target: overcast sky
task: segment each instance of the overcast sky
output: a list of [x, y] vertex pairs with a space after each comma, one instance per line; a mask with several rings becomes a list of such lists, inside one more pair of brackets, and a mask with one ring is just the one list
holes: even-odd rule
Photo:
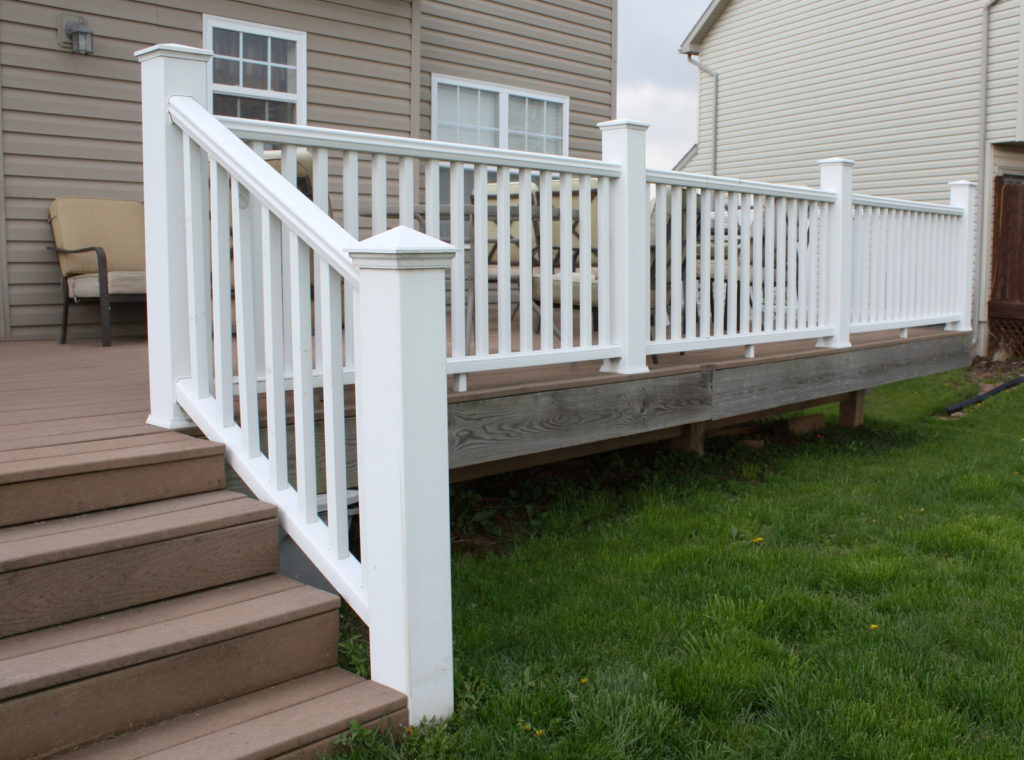
[[677, 52], [680, 44], [708, 4], [708, 0], [618, 0], [618, 117], [642, 121], [652, 124], [648, 136], [648, 165], [654, 168], [671, 169], [697, 139], [696, 124], [698, 70]]

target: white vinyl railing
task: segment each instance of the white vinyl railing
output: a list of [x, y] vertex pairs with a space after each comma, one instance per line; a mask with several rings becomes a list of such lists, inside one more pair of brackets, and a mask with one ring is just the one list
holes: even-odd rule
[[288, 156], [274, 152], [273, 159], [290, 178], [310, 169], [299, 164], [299, 156], [309, 156], [313, 197], [328, 198], [326, 185], [331, 182], [330, 206], [350, 234], [379, 233], [394, 221], [450, 243], [456, 249], [449, 277], [449, 374], [460, 375], [470, 372], [610, 358], [618, 352], [608, 337], [608, 293], [596, 275], [609, 256], [608, 205], [609, 181], [619, 176], [619, 166], [603, 162], [312, 127], [224, 118], [224, 123], [261, 154], [266, 145], [285, 146]]
[[[815, 189], [647, 169], [644, 125], [626, 120], [602, 123], [602, 162], [294, 125], [216, 118], [208, 112], [208, 51], [164, 44], [141, 52], [151, 423], [168, 427], [199, 426], [207, 437], [225, 443], [228, 460], [258, 497], [277, 504], [283, 527], [370, 628], [372, 676], [408, 695], [412, 721], [449, 714], [453, 706], [448, 491], [447, 374], [465, 391], [470, 373], [603, 359], [605, 372], [647, 373], [650, 355], [742, 345], [751, 357], [759, 343], [810, 338], [835, 349], [850, 346], [850, 332], [935, 324], [970, 329], [974, 185], [953, 182], [948, 207], [852, 194], [852, 161], [821, 161], [821, 188]], [[353, 437], [358, 451], [359, 557], [349, 548], [350, 458], [345, 450]], [[358, 420], [355, 436], [346, 434], [346, 404]]]
[[963, 305], [960, 226], [964, 223], [964, 209], [951, 206], [945, 207], [855, 194], [853, 212], [854, 260], [851, 323], [851, 332], [863, 332], [894, 327], [904, 328], [922, 325], [958, 322]]
[[[444, 278], [453, 254], [450, 246], [402, 226], [360, 243], [296, 188], [286, 166], [294, 164], [291, 146], [283, 146], [284, 174], [275, 170], [205, 109], [208, 53], [174, 44], [142, 50], [143, 134], [150, 369], [151, 422], [169, 427], [197, 424], [209, 439], [225, 443], [227, 460], [259, 498], [277, 505], [282, 527], [370, 628], [372, 678], [407, 694], [411, 721], [447, 716], [453, 709], [445, 346]], [[358, 559], [350, 546], [345, 416], [351, 397], [344, 378], [346, 365], [354, 367], [360, 510]]]

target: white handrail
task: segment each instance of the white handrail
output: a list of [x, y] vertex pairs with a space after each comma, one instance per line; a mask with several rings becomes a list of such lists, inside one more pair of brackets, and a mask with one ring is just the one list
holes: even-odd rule
[[853, 204], [893, 210], [912, 211], [940, 215], [964, 216], [965, 209], [947, 205], [868, 195], [855, 193], [852, 197]]
[[647, 179], [649, 183], [732, 192], [757, 194], [801, 200], [825, 202], [836, 202], [836, 193], [803, 186], [778, 184], [724, 177], [663, 170], [647, 169]]
[[358, 287], [359, 276], [346, 251], [358, 241], [264, 161], [253, 161], [254, 154], [236, 135], [192, 98], [175, 96], [169, 98], [168, 111], [173, 121], [211, 156], [234, 176], [240, 179], [250, 192], [257, 197], [261, 204], [277, 216], [320, 256], [325, 259], [354, 286]]
[[350, 150], [453, 162], [477, 163], [516, 169], [527, 166], [534, 170], [566, 172], [613, 178], [621, 175], [621, 167], [616, 164], [589, 159], [475, 146], [463, 144], [291, 124], [227, 117], [222, 117], [222, 123], [241, 139], [285, 142], [337, 150]]

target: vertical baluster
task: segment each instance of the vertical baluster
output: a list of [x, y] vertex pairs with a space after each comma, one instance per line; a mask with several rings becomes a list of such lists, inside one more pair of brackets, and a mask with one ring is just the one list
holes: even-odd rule
[[881, 212], [880, 231], [880, 245], [882, 256], [881, 267], [883, 282], [879, 308], [880, 317], [883, 322], [891, 321], [892, 315], [891, 307], [892, 301], [893, 275], [893, 259], [891, 242], [893, 210], [883, 208]]
[[609, 340], [610, 320], [610, 283], [609, 279], [610, 265], [609, 261], [610, 255], [610, 181], [608, 177], [600, 177], [598, 183], [598, 327], [599, 343], [606, 346]]
[[415, 208], [415, 160], [410, 157], [403, 156], [399, 160], [399, 224], [411, 228], [415, 226], [414, 216]]
[[217, 420], [223, 428], [230, 426], [234, 420], [231, 293], [232, 288], [230, 235], [232, 226], [230, 178], [226, 170], [218, 164], [212, 162], [210, 179], [211, 199], [211, 276], [213, 291], [213, 323], [215, 396]]
[[187, 283], [189, 296], [188, 317], [190, 340], [191, 381], [197, 397], [203, 399], [210, 397], [213, 377], [211, 304], [210, 281], [209, 178], [208, 174], [209, 164], [199, 145], [183, 133], [184, 188], [185, 192], [184, 211]]
[[[466, 304], [465, 213], [464, 190], [465, 166], [462, 162], [453, 162], [449, 171], [449, 218], [451, 242], [455, 250], [451, 272], [451, 337], [452, 345], [451, 354], [453, 358], [463, 358], [467, 353], [468, 333]], [[465, 391], [467, 387], [467, 378], [465, 373], [454, 377], [456, 390]]]
[[723, 334], [725, 327], [726, 294], [725, 281], [725, 261], [727, 257], [727, 242], [725, 236], [726, 207], [727, 192], [715, 192], [714, 282], [714, 297], [713, 302], [714, 318], [714, 334], [719, 337]]
[[727, 235], [728, 243], [727, 266], [727, 292], [724, 305], [726, 309], [726, 332], [730, 335], [735, 335], [737, 330], [738, 268], [738, 248], [740, 205], [740, 193], [729, 193], [727, 215]]
[[579, 219], [578, 223], [579, 239], [579, 286], [580, 290], [579, 316], [580, 320], [579, 337], [579, 344], [584, 347], [591, 346], [593, 342], [593, 329], [592, 312], [593, 306], [592, 287], [593, 283], [592, 224], [592, 181], [590, 176], [584, 175], [579, 178]]
[[803, 329], [808, 326], [808, 287], [807, 283], [809, 275], [808, 263], [809, 259], [808, 242], [809, 227], [808, 212], [808, 201], [800, 200], [797, 205], [798, 211], [798, 235], [796, 252], [797, 256], [797, 262], [796, 283], [798, 308], [797, 313], [796, 327]]
[[819, 255], [820, 247], [819, 227], [821, 215], [821, 205], [817, 201], [808, 205], [808, 241], [806, 286], [807, 290], [808, 316], [808, 327], [818, 327], [820, 323], [820, 315], [818, 303], [818, 280], [820, 269]]
[[519, 350], [523, 352], [533, 350], [534, 301], [533, 288], [533, 211], [532, 207], [533, 195], [532, 171], [520, 168], [518, 175], [519, 253], [518, 269], [519, 283]]
[[686, 188], [686, 253], [685, 276], [685, 323], [686, 337], [694, 340], [697, 336], [697, 321], [696, 316], [697, 294], [697, 238], [698, 196], [695, 188]]
[[239, 387], [240, 422], [244, 438], [244, 455], [251, 458], [259, 455], [260, 447], [257, 376], [257, 364], [258, 360], [256, 336], [258, 328], [255, 315], [256, 290], [255, 273], [255, 242], [251, 218], [254, 214], [253, 201], [247, 190], [239, 186], [237, 180], [232, 180], [230, 189], [232, 209], [232, 244], [234, 264], [236, 323]]
[[487, 186], [488, 170], [487, 165], [477, 164], [474, 171], [474, 189], [473, 193], [474, 209], [473, 255], [474, 259], [473, 269], [475, 313], [473, 317], [475, 326], [475, 355], [485, 355], [490, 353], [489, 342], [489, 316], [488, 231], [489, 215]]
[[671, 291], [670, 295], [671, 305], [670, 317], [671, 339], [680, 340], [683, 336], [683, 255], [683, 230], [684, 226], [683, 209], [683, 188], [674, 186], [671, 191], [671, 248], [670, 267]]
[[373, 235], [379, 234], [385, 231], [388, 225], [387, 202], [387, 158], [385, 154], [377, 153], [372, 156], [371, 165], [371, 229]]
[[[343, 227], [356, 239], [360, 239], [359, 164], [359, 154], [355, 151], [346, 151], [343, 156]], [[353, 366], [355, 353], [354, 347], [355, 333], [354, 325], [355, 303], [355, 292], [351, 284], [345, 282], [343, 288], [344, 366]]]
[[797, 325], [796, 321], [798, 304], [796, 291], [797, 283], [797, 246], [799, 223], [797, 211], [797, 202], [794, 198], [787, 201], [787, 232], [786, 259], [787, 263], [786, 276], [786, 300], [787, 304], [786, 321], [786, 329], [794, 329]]
[[712, 336], [711, 285], [713, 278], [711, 259], [712, 247], [713, 211], [716, 191], [704, 188], [701, 194], [701, 217], [700, 221], [701, 247], [701, 256], [699, 269], [700, 283], [700, 337], [706, 337]]
[[313, 403], [312, 362], [312, 305], [309, 295], [311, 287], [311, 252], [308, 246], [301, 242], [295, 233], [289, 230], [286, 237], [291, 279], [295, 289], [291, 301], [293, 396], [293, 408], [295, 452], [295, 485], [300, 506], [307, 524], [318, 521], [317, 502], [315, 426]]
[[910, 317], [915, 319], [921, 316], [923, 269], [922, 265], [923, 235], [922, 215], [916, 212], [911, 212], [912, 224], [912, 238], [911, 281], [912, 285], [910, 307]]
[[435, 159], [428, 159], [425, 164], [424, 183], [424, 232], [431, 237], [440, 238], [440, 162]]
[[553, 207], [552, 174], [549, 170], [540, 172], [539, 188], [540, 266], [541, 342], [541, 350], [550, 350], [553, 346], [553, 240], [552, 217]]
[[778, 277], [775, 270], [776, 252], [777, 241], [775, 228], [776, 216], [776, 197], [769, 197], [766, 201], [764, 238], [765, 242], [764, 261], [765, 300], [763, 313], [764, 331], [773, 331], [775, 327], [775, 296]]
[[882, 229], [882, 223], [884, 210], [875, 208], [873, 213], [872, 220], [872, 288], [873, 293], [872, 314], [872, 321], [877, 323], [882, 321], [883, 317], [884, 293], [885, 288], [884, 271], [885, 256]]
[[[279, 286], [282, 293], [282, 325], [284, 340], [284, 370], [286, 377], [292, 373], [292, 357], [291, 344], [292, 332], [290, 328], [291, 312], [291, 301], [297, 294], [293, 292], [295, 287], [290, 275], [290, 267], [286, 261], [282, 266], [282, 279]], [[294, 144], [284, 144], [281, 149], [281, 168], [282, 176], [293, 186], [297, 186], [297, 150]]]
[[752, 246], [752, 318], [751, 331], [755, 333], [761, 332], [763, 328], [764, 280], [764, 224], [765, 202], [764, 196], [758, 195], [753, 197]]
[[281, 221], [265, 208], [261, 208], [261, 257], [263, 265], [263, 297], [265, 365], [266, 392], [267, 451], [270, 467], [270, 484], [275, 489], [280, 490], [288, 485], [287, 439], [284, 380], [283, 302], [281, 290], [282, 278]]
[[654, 332], [653, 339], [657, 341], [666, 340], [666, 312], [667, 308], [666, 299], [667, 241], [667, 210], [668, 188], [663, 184], [657, 184], [656, 188], [655, 201], [655, 253], [653, 286], [655, 298], [654, 309]]
[[573, 216], [574, 176], [566, 171], [560, 174], [559, 187], [559, 247], [560, 323], [560, 347], [567, 348], [573, 346], [573, 236]]
[[[265, 372], [265, 354], [263, 321], [265, 317], [262, 308], [261, 298], [253, 298], [253, 317], [254, 354], [258, 376], [262, 377]], [[253, 211], [249, 214], [250, 232], [250, 238], [253, 248], [252, 255], [258, 256], [258, 248], [262, 239], [262, 216], [259, 212], [260, 205], [257, 199], [250, 194], [248, 198]], [[254, 293], [261, 294], [263, 289], [263, 267], [255, 258], [252, 270]], [[253, 141], [251, 145], [252, 150], [260, 156], [264, 155], [264, 143], [260, 141]]]
[[741, 196], [740, 245], [739, 304], [739, 331], [744, 334], [749, 333], [751, 328], [750, 319], [751, 250], [753, 206], [753, 195], [746, 194]]
[[334, 557], [343, 558], [349, 555], [347, 507], [347, 476], [345, 424], [344, 381], [342, 367], [344, 346], [341, 328], [343, 313], [343, 283], [341, 275], [322, 260], [319, 267], [324, 290], [318, 299], [319, 312], [322, 325], [323, 367], [323, 390], [325, 470], [327, 493], [327, 516], [329, 548]]
[[[313, 201], [324, 213], [330, 216], [329, 183], [329, 156], [327, 148], [315, 148], [312, 152], [312, 174], [311, 178]], [[314, 343], [314, 366], [319, 370], [322, 362], [322, 339], [320, 335], [319, 315], [316, 313], [314, 300], [314, 328], [315, 332]], [[313, 272], [313, 288], [314, 298], [318, 298], [324, 287], [320, 277], [321, 273], [320, 267], [314, 265]]]
[[779, 198], [776, 203], [776, 302], [775, 325], [777, 330], [782, 331], [786, 329], [786, 300], [788, 280], [787, 263], [787, 201], [783, 198]]
[[497, 253], [497, 262], [498, 352], [504, 354], [511, 353], [511, 326], [511, 211], [510, 170], [507, 166], [498, 167], [496, 193], [497, 233], [496, 237]]

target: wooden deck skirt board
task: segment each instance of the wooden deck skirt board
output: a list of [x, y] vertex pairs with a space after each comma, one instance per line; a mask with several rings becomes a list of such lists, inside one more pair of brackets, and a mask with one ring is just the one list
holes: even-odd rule
[[681, 426], [701, 422], [716, 422], [816, 401], [827, 402], [854, 391], [970, 365], [972, 336], [966, 333], [935, 333], [922, 338], [799, 355], [790, 354], [771, 359], [704, 366], [677, 374], [637, 375], [604, 382], [464, 401], [449, 398], [449, 456], [454, 480], [516, 468], [550, 460], [556, 460], [681, 435]]

